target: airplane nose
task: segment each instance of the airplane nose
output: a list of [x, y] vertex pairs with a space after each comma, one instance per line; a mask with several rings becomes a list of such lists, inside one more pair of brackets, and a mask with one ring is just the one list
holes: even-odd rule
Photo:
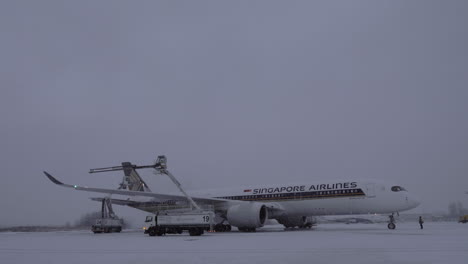
[[409, 204], [411, 208], [415, 208], [421, 204], [421, 202], [419, 198], [413, 195], [408, 195], [408, 204]]

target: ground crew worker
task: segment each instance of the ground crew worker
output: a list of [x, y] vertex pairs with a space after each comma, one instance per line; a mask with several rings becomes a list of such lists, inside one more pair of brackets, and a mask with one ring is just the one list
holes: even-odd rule
[[423, 222], [422, 216], [419, 216], [419, 220], [420, 228], [423, 229], [423, 225], [424, 221]]

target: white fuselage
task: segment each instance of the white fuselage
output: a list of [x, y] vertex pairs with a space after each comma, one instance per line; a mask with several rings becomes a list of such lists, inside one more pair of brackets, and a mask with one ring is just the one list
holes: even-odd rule
[[[222, 190], [209, 192], [202, 196], [230, 200], [234, 203], [240, 201], [260, 202], [266, 204], [273, 204], [281, 208], [283, 213], [289, 216], [335, 215], [361, 214], [390, 213], [408, 210], [419, 206], [419, 201], [407, 191], [403, 188], [386, 184], [367, 182], [359, 182], [337, 181], [329, 184], [297, 184], [251, 188], [245, 188], [234, 191]], [[199, 193], [199, 197], [203, 193]]]

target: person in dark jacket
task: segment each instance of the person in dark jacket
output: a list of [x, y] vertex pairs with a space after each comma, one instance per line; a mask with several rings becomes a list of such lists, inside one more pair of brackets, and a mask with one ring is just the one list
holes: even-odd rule
[[423, 229], [423, 225], [424, 221], [423, 222], [422, 216], [419, 216], [419, 220], [420, 228]]

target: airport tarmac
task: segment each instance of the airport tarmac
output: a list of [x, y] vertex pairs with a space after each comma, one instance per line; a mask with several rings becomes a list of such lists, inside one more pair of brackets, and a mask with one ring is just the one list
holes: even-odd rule
[[358, 263], [465, 263], [468, 258], [468, 224], [463, 224], [448, 222], [426, 222], [424, 229], [420, 230], [416, 222], [398, 224], [396, 230], [388, 230], [385, 224], [322, 224], [311, 230], [285, 230], [279, 225], [269, 226], [255, 233], [242, 233], [237, 231], [226, 233], [207, 233], [199, 237], [192, 237], [185, 233], [181, 235], [168, 235], [164, 237], [150, 237], [137, 230], [108, 234], [94, 234], [89, 231], [40, 232], [30, 233], [0, 233], [0, 263], [114, 263], [235, 263]]

